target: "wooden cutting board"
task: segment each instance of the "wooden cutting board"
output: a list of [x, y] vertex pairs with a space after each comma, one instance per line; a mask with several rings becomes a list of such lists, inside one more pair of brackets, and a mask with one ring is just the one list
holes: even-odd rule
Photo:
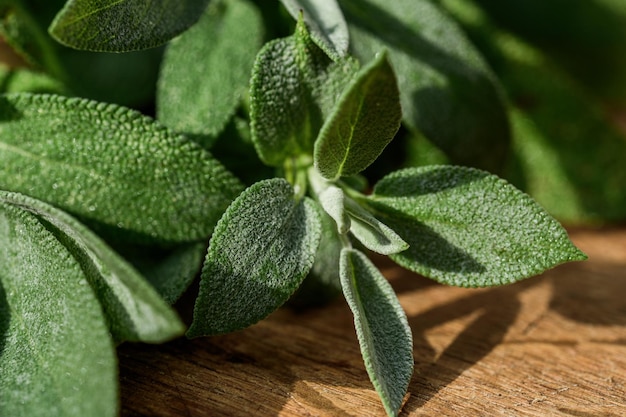
[[[443, 286], [403, 270], [382, 258], [376, 261], [394, 287], [407, 314], [414, 334], [415, 370], [401, 416], [540, 416], [611, 417], [626, 416], [626, 228], [570, 231], [573, 241], [590, 256], [588, 261], [563, 265], [536, 277], [514, 285], [492, 289], [462, 289]], [[384, 411], [364, 369], [347, 304], [340, 299], [326, 307], [299, 312], [283, 308], [264, 321], [243, 331], [219, 337], [190, 340], [180, 339], [161, 346], [126, 344], [119, 347], [121, 386], [121, 416], [355, 416], [384, 416]]]

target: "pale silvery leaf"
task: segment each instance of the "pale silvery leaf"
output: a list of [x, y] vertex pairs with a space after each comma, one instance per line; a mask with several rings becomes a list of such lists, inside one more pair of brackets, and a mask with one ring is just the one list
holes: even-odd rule
[[320, 238], [320, 223], [317, 205], [310, 198], [296, 199], [293, 187], [283, 179], [275, 178], [256, 183], [244, 191], [225, 212], [215, 229], [203, 269], [199, 295], [196, 302], [193, 322], [188, 332], [189, 337], [225, 333], [244, 328], [264, 318], [278, 308], [293, 294], [311, 268]]
[[147, 2], [142, 0], [68, 0], [64, 7], [56, 16], [49, 29], [51, 35], [63, 44], [77, 49], [104, 52], [123, 52], [150, 48], [163, 44], [184, 31], [196, 22], [210, 0], [159, 0]]
[[224, 210], [243, 187], [236, 178], [206, 151], [188, 139], [172, 132], [154, 120], [127, 108], [75, 98], [24, 93], [5, 95], [0, 100], [0, 188], [25, 194], [54, 205], [74, 215], [100, 233], [124, 240], [182, 242], [207, 239]]
[[117, 367], [114, 348], [99, 304], [78, 262], [34, 214], [13, 205], [0, 202], [0, 413], [4, 416], [53, 417], [83, 417], [87, 416], [116, 417], [118, 406]]
[[408, 250], [390, 256], [400, 265], [446, 284], [461, 286], [489, 286], [511, 283], [540, 273], [561, 263], [585, 259], [585, 255], [572, 244], [562, 226], [528, 196], [496, 176], [476, 169], [453, 166], [432, 166], [401, 170], [388, 175], [376, 184], [373, 194], [366, 203], [382, 221], [398, 233], [410, 246]]
[[413, 372], [412, 337], [406, 316], [391, 286], [366, 256], [359, 251], [345, 248], [341, 251], [340, 266], [341, 285], [346, 299], [354, 316], [354, 323], [367, 372], [384, 405], [386, 411], [389, 416], [397, 416]]
[[158, 119], [169, 127], [177, 131], [193, 135], [208, 135], [214, 138], [225, 126], [249, 88], [249, 78], [255, 56], [262, 45], [263, 31], [262, 21], [259, 11], [247, 0], [213, 1], [208, 7], [199, 22], [183, 34], [171, 41], [167, 48], [163, 59], [157, 92], [157, 111]]
[[336, 60], [346, 56], [349, 44], [349, 34], [347, 25], [340, 8], [335, 0], [281, 0], [281, 2], [296, 20], [299, 18], [300, 13], [303, 13], [304, 20], [310, 29], [312, 38], [321, 49], [332, 58]]
[[409, 246], [396, 232], [377, 219], [367, 210], [351, 199], [347, 198], [345, 204], [345, 208], [350, 221], [350, 232], [368, 249], [380, 254], [387, 255], [405, 251]]
[[339, 233], [344, 234], [350, 230], [350, 219], [345, 210], [345, 196], [343, 190], [335, 186], [331, 185], [319, 194], [319, 201], [322, 207], [335, 222]]
[[67, 214], [47, 204], [19, 194], [0, 192], [0, 203], [12, 205], [35, 215], [40, 222], [65, 246], [66, 250], [76, 258], [102, 306], [113, 337], [118, 341], [162, 342], [180, 335], [184, 332], [184, 326], [176, 314], [165, 302], [145, 279], [91, 231]]
[[374, 162], [387, 145], [393, 138], [400, 126], [402, 115], [396, 78], [385, 54], [381, 53], [376, 59], [360, 70], [346, 88], [330, 116], [325, 122], [315, 143], [314, 154], [315, 165], [324, 178], [335, 180], [342, 176], [356, 175]]

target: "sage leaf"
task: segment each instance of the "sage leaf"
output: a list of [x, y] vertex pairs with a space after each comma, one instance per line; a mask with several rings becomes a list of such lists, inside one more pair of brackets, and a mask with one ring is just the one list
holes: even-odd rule
[[585, 255], [572, 244], [562, 226], [529, 197], [498, 177], [476, 169], [454, 166], [433, 166], [401, 170], [388, 175], [376, 184], [373, 195], [367, 201], [368, 206], [375, 211], [380, 219], [398, 233], [410, 246], [408, 250], [390, 256], [394, 261], [407, 268], [446, 284], [468, 287], [489, 286], [511, 283], [537, 274], [564, 262], [586, 259]]
[[35, 215], [14, 205], [1, 201], [0, 209], [0, 411], [3, 416], [54, 417], [117, 416], [117, 367], [114, 348], [99, 304], [85, 277], [83, 269], [77, 261]]
[[152, 48], [165, 43], [187, 29], [197, 21], [210, 0], [162, 0], [147, 2], [140, 0], [69, 0], [54, 19], [49, 29], [50, 34], [60, 43], [76, 49], [101, 52], [124, 52]]
[[412, 375], [414, 365], [412, 352], [413, 348], [411, 331], [405, 314], [392, 288], [388, 282], [366, 256], [357, 250], [345, 248], [341, 253], [340, 275], [343, 292], [354, 317], [354, 323], [365, 366], [371, 380], [383, 403], [388, 416], [397, 416]]
[[286, 159], [312, 153], [313, 145], [325, 118], [330, 112], [346, 84], [356, 70], [357, 63], [349, 57], [335, 63], [320, 49], [313, 42], [303, 21], [299, 20], [292, 36], [271, 41], [264, 46], [257, 56], [253, 69], [250, 90], [250, 114], [252, 139], [259, 156], [264, 163], [271, 166], [282, 167]]
[[315, 145], [314, 154], [315, 165], [323, 176], [330, 180], [335, 180], [342, 176], [347, 176], [357, 174], [369, 166], [377, 158], [399, 129], [402, 116], [398, 89], [395, 76], [385, 54], [381, 53], [373, 62], [361, 69], [341, 96], [334, 112], [324, 124]]
[[337, 228], [339, 234], [346, 234], [350, 229], [350, 219], [345, 210], [345, 202], [346, 198], [343, 190], [336, 186], [330, 185], [319, 195], [319, 201], [322, 207], [329, 216], [335, 221]]
[[260, 13], [249, 1], [241, 0], [213, 1], [207, 8], [199, 22], [168, 45], [162, 63], [157, 93], [157, 111], [158, 119], [172, 129], [192, 135], [208, 135], [214, 137], [221, 132], [234, 113], [241, 100], [248, 93], [250, 73], [254, 62], [254, 58], [261, 47], [263, 35], [263, 28]]
[[40, 221], [66, 248], [78, 261], [103, 308], [113, 337], [118, 341], [162, 342], [184, 333], [184, 327], [174, 311], [168, 306], [148, 282], [125, 261], [110, 248], [96, 235], [69, 215], [47, 204], [25, 196], [13, 193], [0, 192], [0, 202], [18, 207], [35, 215]]
[[433, 2], [425, 0], [338, 0], [349, 25], [351, 52], [363, 62], [368, 62], [382, 50], [386, 50], [398, 78], [404, 121], [410, 129], [419, 131], [447, 154], [455, 164], [470, 165], [495, 172], [502, 171], [511, 134], [500, 86], [482, 57], [462, 32], [454, 21], [441, 11]]
[[220, 216], [243, 186], [206, 151], [184, 137], [174, 134], [153, 120], [127, 108], [80, 99], [46, 95], [12, 94], [0, 97], [0, 114], [4, 115], [0, 123], [0, 188], [25, 194], [54, 205], [74, 215], [101, 234], [128, 241], [184, 242], [207, 239]]
[[349, 36], [348, 27], [341, 10], [336, 0], [281, 0], [281, 2], [293, 17], [298, 20], [300, 13], [303, 13], [304, 22], [307, 24], [311, 31], [311, 37], [318, 46], [330, 57], [335, 60], [341, 59], [346, 56], [349, 44]]
[[406, 250], [409, 246], [396, 232], [380, 221], [367, 210], [353, 200], [348, 198], [345, 203], [345, 209], [350, 221], [350, 232], [368, 249], [380, 254], [388, 255], [400, 252]]
[[275, 178], [256, 183], [243, 192], [226, 211], [216, 228], [211, 240], [201, 277], [200, 292], [196, 302], [193, 322], [187, 334], [191, 337], [224, 333], [244, 328], [264, 318], [279, 307], [293, 294], [311, 268], [320, 238], [320, 223], [318, 210], [315, 203], [307, 198], [296, 200], [293, 187], [283, 179]]

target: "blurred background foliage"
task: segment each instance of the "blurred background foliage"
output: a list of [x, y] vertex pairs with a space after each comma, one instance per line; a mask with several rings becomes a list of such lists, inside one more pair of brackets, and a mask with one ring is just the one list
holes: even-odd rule
[[[626, 2], [619, 0], [413, 0], [422, 14], [404, 22], [400, 3], [388, 7], [380, 0], [341, 0], [351, 34], [351, 52], [364, 61], [378, 46], [389, 49], [403, 89], [412, 89], [413, 96], [403, 99], [405, 122], [396, 139], [367, 173], [372, 182], [392, 168], [438, 163], [472, 165], [495, 172], [528, 193], [565, 225], [593, 225], [626, 220], [626, 62]], [[136, 108], [154, 116], [155, 94], [164, 47], [119, 54], [77, 51], [58, 44], [48, 35], [47, 28], [65, 2], [61, 0], [0, 0], [0, 92], [25, 91], [74, 95]], [[212, 151], [247, 183], [270, 174], [256, 158], [248, 136], [246, 97], [239, 110], [212, 145]], [[291, 33], [294, 22], [278, 1], [257, 0], [266, 28], [266, 40]], [[418, 19], [426, 13], [437, 18], [437, 26]], [[489, 107], [492, 98], [502, 101], [503, 111]], [[471, 84], [472, 77], [483, 77], [488, 81]], [[442, 73], [444, 82], [428, 84]], [[375, 16], [362, 10], [379, 11]]]

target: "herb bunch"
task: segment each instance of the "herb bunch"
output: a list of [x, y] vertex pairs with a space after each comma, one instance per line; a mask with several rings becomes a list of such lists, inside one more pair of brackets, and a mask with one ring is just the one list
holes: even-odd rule
[[[364, 172], [380, 157], [402, 127], [421, 131], [450, 151], [451, 159], [496, 170], [507, 143], [508, 127], [494, 78], [457, 29], [430, 3], [401, 1], [387, 10], [382, 1], [282, 1], [296, 23], [292, 34], [263, 43], [264, 19], [258, 9], [246, 0], [159, 2], [145, 10], [127, 1], [102, 7], [98, 1], [69, 0], [53, 23], [50, 33], [63, 42], [77, 48], [115, 52], [154, 47], [174, 37], [165, 53], [158, 83], [156, 120], [126, 107], [57, 94], [11, 93], [0, 96], [0, 285], [1, 332], [0, 409], [10, 415], [113, 416], [117, 412], [114, 345], [124, 341], [161, 342], [181, 335], [186, 329], [170, 306], [191, 283], [211, 237], [200, 275], [200, 288], [187, 337], [207, 336], [235, 331], [256, 323], [287, 302], [304, 283], [340, 290], [350, 307], [366, 369], [388, 415], [398, 414], [413, 371], [412, 339], [406, 316], [390, 284], [367, 256], [369, 251], [388, 256], [404, 267], [446, 284], [468, 287], [504, 285], [535, 275], [560, 263], [584, 259], [563, 228], [531, 198], [486, 170], [453, 165], [414, 167], [388, 173], [370, 187]], [[446, 28], [441, 49], [385, 37], [387, 19], [408, 24], [396, 33], [405, 34], [422, 23], [431, 36]], [[414, 96], [445, 79], [452, 81], [441, 88], [442, 97], [473, 89], [484, 93], [481, 104]], [[36, 33], [4, 24], [4, 34], [33, 61], [46, 65], [19, 35]], [[428, 58], [420, 77], [415, 76], [416, 53]], [[19, 16], [27, 10], [15, 0], [6, 5]], [[463, 116], [458, 126], [445, 126], [451, 113]]]

